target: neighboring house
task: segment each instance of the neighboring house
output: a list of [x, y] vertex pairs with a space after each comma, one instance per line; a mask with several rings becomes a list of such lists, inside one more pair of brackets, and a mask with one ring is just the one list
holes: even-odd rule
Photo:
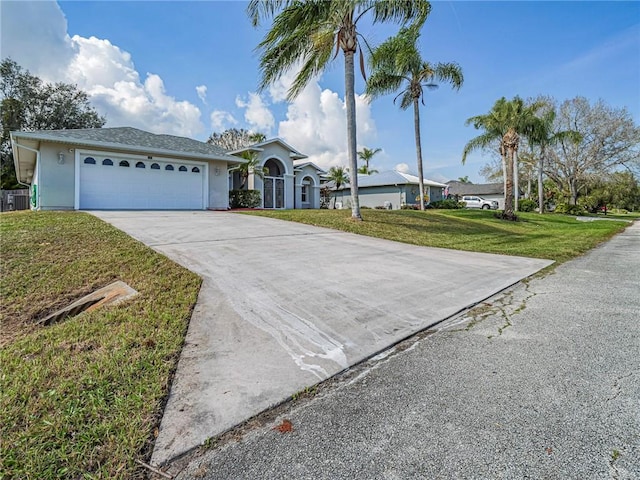
[[[358, 190], [360, 206], [375, 208], [381, 206], [393, 209], [400, 209], [402, 205], [419, 205], [419, 177], [394, 170], [370, 175], [358, 175]], [[424, 178], [425, 193], [429, 198], [429, 203], [443, 199], [446, 185]], [[335, 192], [336, 202], [344, 208], [350, 208], [351, 203], [350, 194], [350, 187], [347, 183]]]
[[504, 183], [477, 184], [454, 181], [449, 181], [447, 184], [447, 198], [453, 198], [457, 197], [460, 198], [465, 195], [479, 196], [490, 201], [494, 200], [498, 202], [498, 209], [504, 209]]
[[[229, 204], [230, 171], [244, 160], [219, 147], [188, 138], [169, 135], [159, 135], [129, 127], [86, 129], [25, 132], [11, 132], [11, 140], [18, 182], [30, 186], [31, 208], [41, 210], [77, 209], [178, 209], [182, 210], [227, 209]], [[273, 184], [265, 179], [266, 188], [264, 204], [266, 208], [294, 208], [294, 195], [300, 196], [297, 209], [307, 205], [313, 209], [320, 205], [313, 195], [313, 186], [319, 185], [318, 168], [309, 164], [303, 164], [294, 169], [290, 155], [293, 150], [281, 141], [277, 139], [257, 145], [264, 156], [263, 164], [270, 168], [274, 164], [281, 166], [279, 171], [273, 171]], [[300, 178], [300, 187], [294, 191], [293, 178]], [[260, 181], [257, 189], [262, 190], [263, 185]]]
[[[293, 209], [320, 208], [320, 176], [327, 173], [312, 163], [302, 161], [308, 157], [298, 151], [279, 138], [274, 138], [230, 152], [233, 156], [248, 151], [256, 153], [265, 172], [262, 178], [258, 175], [251, 173], [248, 178], [244, 188], [262, 191], [262, 207], [270, 209]], [[241, 179], [238, 173], [231, 171], [229, 189], [240, 189]]]

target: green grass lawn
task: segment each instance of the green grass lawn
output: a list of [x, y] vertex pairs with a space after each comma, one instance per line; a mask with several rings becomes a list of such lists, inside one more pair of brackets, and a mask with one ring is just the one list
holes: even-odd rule
[[351, 221], [351, 210], [261, 210], [242, 213], [264, 216], [342, 230], [349, 232], [424, 246], [542, 258], [563, 262], [583, 253], [625, 228], [628, 222], [608, 221], [580, 222], [573, 217], [553, 214], [519, 213], [520, 222], [508, 222], [494, 218], [493, 212], [480, 210], [428, 210], [424, 212], [409, 210], [384, 210], [362, 209], [363, 222]]
[[[148, 460], [170, 383], [201, 282], [199, 277], [89, 214], [73, 212], [16, 212], [0, 215], [0, 320], [2, 324], [0, 355], [0, 479], [107, 478], [144, 478], [146, 473], [134, 460]], [[139, 296], [120, 305], [107, 307], [75, 317], [50, 327], [35, 327], [34, 321], [78, 298], [117, 279], [124, 281], [139, 292]]]

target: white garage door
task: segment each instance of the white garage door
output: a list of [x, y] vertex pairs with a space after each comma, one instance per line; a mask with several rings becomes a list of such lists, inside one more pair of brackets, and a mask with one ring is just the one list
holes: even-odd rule
[[79, 209], [202, 209], [206, 207], [205, 164], [198, 162], [143, 160], [94, 154], [88, 155], [84, 154], [80, 156], [79, 177]]

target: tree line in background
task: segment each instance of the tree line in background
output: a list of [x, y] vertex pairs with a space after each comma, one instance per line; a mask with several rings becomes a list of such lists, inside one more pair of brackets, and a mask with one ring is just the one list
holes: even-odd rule
[[463, 154], [463, 163], [470, 152], [479, 148], [499, 156], [479, 172], [489, 180], [503, 179], [505, 186], [505, 218], [514, 218], [514, 192], [519, 189], [519, 182], [526, 182], [528, 195], [532, 199], [531, 189], [534, 182], [538, 191], [535, 207], [542, 213], [548, 205], [562, 205], [564, 209], [594, 211], [605, 205], [634, 210], [640, 207], [637, 176], [640, 172], [640, 128], [636, 126], [627, 109], [609, 107], [602, 100], [592, 103], [580, 96], [560, 103], [552, 97], [543, 96], [525, 101], [518, 97], [511, 100], [499, 99], [488, 114], [471, 117], [467, 122], [483, 132], [466, 144]]
[[75, 85], [63, 83], [47, 83], [22, 68], [13, 60], [6, 58], [0, 64], [0, 123], [1, 133], [0, 156], [0, 188], [5, 189], [23, 188], [17, 182], [10, 139], [10, 131], [25, 131], [94, 128], [102, 127], [106, 121], [89, 103], [88, 95]]

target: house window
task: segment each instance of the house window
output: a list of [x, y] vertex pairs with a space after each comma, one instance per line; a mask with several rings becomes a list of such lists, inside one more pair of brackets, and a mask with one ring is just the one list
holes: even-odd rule
[[169, 164], [165, 166], [165, 170], [169, 171], [173, 171], [174, 169], [173, 165]]
[[192, 170], [193, 173], [200, 173], [200, 169], [197, 167], [193, 167]]
[[137, 162], [135, 166], [137, 168], [144, 168], [142, 169], [146, 168], [146, 164], [145, 166], [144, 162]]
[[94, 165], [96, 164], [96, 160], [92, 157], [88, 157], [84, 159], [84, 163], [86, 164], [90, 164]]
[[179, 169], [180, 172], [186, 172], [187, 170], [187, 168], [183, 165], [184, 166], [180, 166]]
[[102, 161], [102, 165], [105, 166], [113, 166], [113, 161], [110, 159], [105, 159]]
[[128, 161], [124, 160], [123, 160], [119, 162], [119, 166], [124, 167], [129, 167], [130, 165]]
[[150, 168], [153, 169], [160, 169], [160, 168], [159, 164], [155, 163], [151, 164]]
[[308, 201], [308, 191], [309, 185], [307, 184], [303, 184], [301, 190], [301, 200], [303, 203], [307, 203]]

